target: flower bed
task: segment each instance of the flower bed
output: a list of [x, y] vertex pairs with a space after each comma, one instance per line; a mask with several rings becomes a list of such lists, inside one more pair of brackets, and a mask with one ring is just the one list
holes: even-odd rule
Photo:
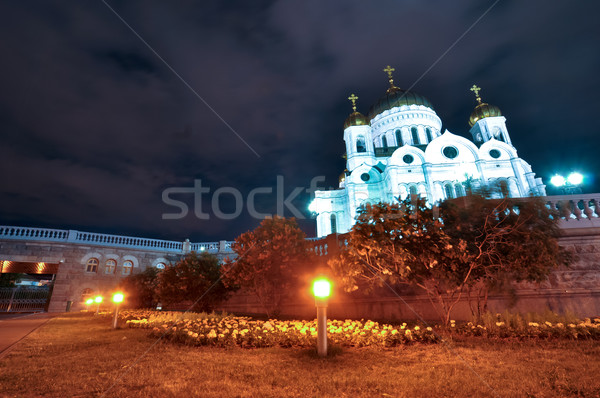
[[[170, 340], [192, 345], [237, 346], [246, 348], [278, 346], [283, 347], [315, 347], [317, 334], [316, 321], [284, 321], [272, 319], [267, 321], [255, 320], [248, 317], [237, 317], [228, 315], [216, 316], [197, 314], [168, 313], [147, 311], [124, 311], [121, 315], [129, 327], [150, 329], [153, 336], [163, 336]], [[327, 326], [329, 342], [338, 345], [355, 347], [372, 346], [389, 347], [416, 342], [427, 343], [436, 343], [439, 339], [430, 327], [424, 328], [417, 326], [409, 328], [406, 323], [396, 326], [371, 321], [337, 320], [328, 320]]]
[[583, 320], [574, 320], [570, 322], [529, 321], [517, 316], [508, 317], [508, 319], [499, 315], [497, 320], [488, 320], [479, 324], [471, 322], [459, 324], [452, 320], [450, 324], [450, 329], [458, 334], [465, 335], [506, 338], [538, 338], [545, 339], [550, 338], [585, 339], [600, 340], [600, 318], [587, 318]]

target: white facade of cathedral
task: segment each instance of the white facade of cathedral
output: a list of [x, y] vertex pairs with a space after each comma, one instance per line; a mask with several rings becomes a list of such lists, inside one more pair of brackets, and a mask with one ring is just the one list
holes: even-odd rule
[[471, 186], [495, 184], [500, 187], [504, 193], [512, 197], [545, 196], [545, 187], [540, 178], [536, 178], [530, 165], [518, 156], [516, 148], [512, 144], [506, 125], [506, 120], [497, 107], [482, 102], [478, 94], [479, 88], [473, 87], [478, 103], [470, 118], [472, 141], [445, 130], [442, 134], [442, 122], [427, 99], [417, 94], [394, 87], [389, 66], [386, 70], [390, 76], [390, 87], [384, 96], [371, 109], [367, 117], [356, 111], [354, 94], [349, 98], [353, 101], [354, 111], [345, 121], [344, 138], [346, 144], [347, 168], [340, 178], [339, 190], [316, 191], [310, 210], [317, 214], [317, 233], [319, 237], [331, 234], [348, 232], [355, 222], [358, 207], [363, 203], [394, 202], [411, 194], [418, 194], [430, 203], [465, 195], [467, 180]]

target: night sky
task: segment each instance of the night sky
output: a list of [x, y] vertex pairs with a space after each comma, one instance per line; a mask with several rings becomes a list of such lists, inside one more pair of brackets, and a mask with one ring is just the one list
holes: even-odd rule
[[[273, 187], [273, 194], [256, 196], [258, 212], [275, 213], [277, 176], [283, 176], [285, 197], [297, 187], [307, 188], [314, 176], [326, 176], [320, 187], [333, 187], [344, 168], [343, 123], [351, 108], [347, 98], [352, 92], [359, 96], [358, 109], [365, 114], [389, 86], [383, 68], [392, 64], [396, 86], [420, 93], [430, 100], [443, 123], [443, 129], [470, 138], [468, 118], [477, 102], [469, 89], [474, 83], [482, 87], [481, 98], [501, 109], [518, 153], [548, 185], [552, 173], [579, 170], [586, 176], [584, 192], [600, 192], [600, 178], [593, 176], [600, 169], [598, 118], [600, 111], [600, 3], [596, 1], [483, 1], [479, 0], [385, 1], [107, 1], [5, 1], [0, 4], [0, 157], [0, 224], [61, 228], [178, 240], [207, 241], [233, 238], [260, 223], [245, 210], [233, 220], [219, 219], [211, 210], [212, 194], [222, 186], [238, 189], [246, 206], [248, 192], [257, 187]], [[180, 209], [162, 202], [165, 188], [192, 188], [195, 179], [211, 190], [200, 203], [210, 219], [204, 221], [193, 215], [194, 199], [190, 193], [171, 196], [188, 204], [190, 215], [180, 219], [162, 219], [165, 213], [178, 213]], [[306, 210], [311, 196], [304, 192], [291, 201], [308, 218], [299, 223], [310, 237], [316, 229]], [[219, 203], [222, 213], [235, 211], [233, 196], [223, 194]], [[144, 40], [132, 32], [110, 7]]]

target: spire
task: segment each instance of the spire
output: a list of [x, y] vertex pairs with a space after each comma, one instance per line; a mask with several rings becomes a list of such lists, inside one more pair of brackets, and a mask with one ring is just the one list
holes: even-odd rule
[[477, 102], [478, 100], [478, 104], [482, 104], [482, 100], [479, 94], [481, 88], [476, 85], [473, 85], [470, 89], [470, 91], [474, 92], [474, 93], [476, 97]]
[[388, 92], [392, 91], [397, 89], [393, 82], [393, 77], [392, 72], [396, 71], [395, 70], [395, 68], [393, 68], [389, 65], [388, 65], [382, 70], [388, 74], [388, 78], [390, 85], [390, 89], [389, 87]]
[[348, 98], [352, 103], [352, 108], [355, 113], [357, 111], [356, 102], [356, 100], [360, 97], [357, 97], [353, 92]]

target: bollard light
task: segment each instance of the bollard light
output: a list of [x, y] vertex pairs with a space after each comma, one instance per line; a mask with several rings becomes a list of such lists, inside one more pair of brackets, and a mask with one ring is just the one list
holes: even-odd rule
[[94, 302], [98, 304], [97, 305], [96, 315], [99, 314], [99, 307], [101, 302], [102, 304], [103, 298], [102, 296], [97, 296], [94, 298]]
[[120, 303], [124, 302], [124, 294], [119, 292], [114, 294], [112, 300], [115, 304], [115, 307], [113, 321], [113, 329], [117, 329], [118, 315]]
[[328, 303], [328, 299], [331, 293], [331, 282], [324, 278], [318, 278], [313, 283], [313, 293], [315, 297], [315, 303], [317, 310], [317, 351], [319, 356], [327, 356], [327, 314], [326, 314]]

